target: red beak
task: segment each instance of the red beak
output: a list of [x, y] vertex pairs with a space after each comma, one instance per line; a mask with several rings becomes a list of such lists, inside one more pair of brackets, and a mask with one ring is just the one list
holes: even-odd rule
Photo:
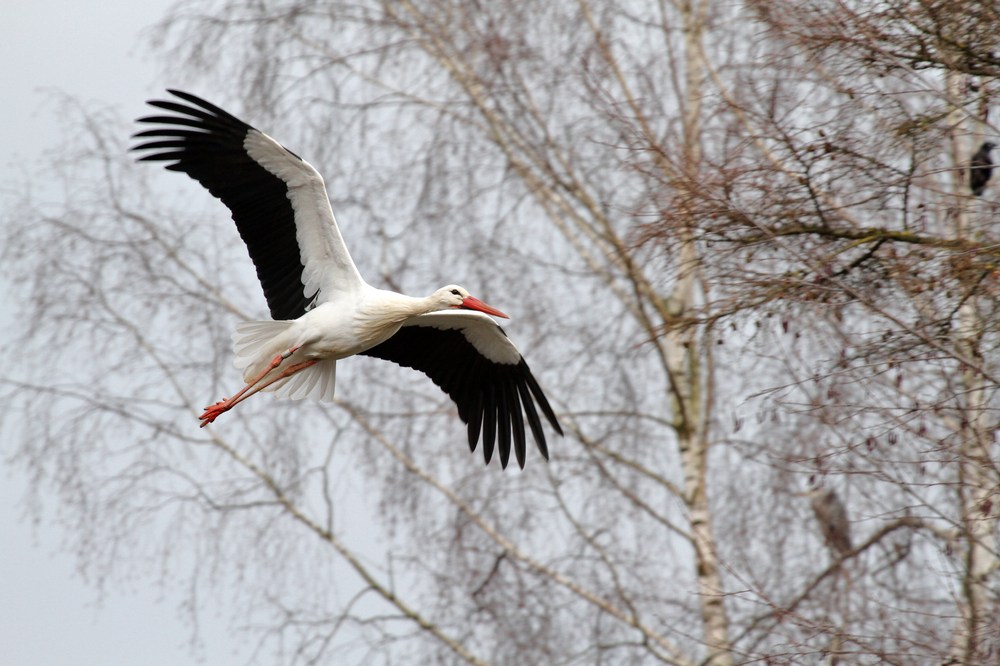
[[463, 301], [461, 307], [468, 309], [480, 311], [493, 316], [504, 318], [509, 318], [506, 314], [472, 296], [468, 296]]

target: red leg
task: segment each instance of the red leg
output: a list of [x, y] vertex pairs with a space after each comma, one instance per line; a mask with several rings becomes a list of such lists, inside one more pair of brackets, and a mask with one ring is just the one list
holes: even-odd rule
[[200, 417], [203, 421], [210, 412], [215, 412], [213, 416], [201, 424], [203, 428], [207, 423], [211, 423], [217, 416], [231, 408], [239, 401], [243, 399], [244, 394], [276, 368], [286, 359], [300, 348], [296, 346], [276, 355], [265, 369], [244, 386], [240, 391], [230, 398], [224, 398], [216, 403], [205, 408], [206, 412]]
[[282, 354], [278, 354], [273, 358], [268, 367], [260, 373], [231, 398], [224, 398], [213, 405], [205, 408], [206, 409], [234, 401], [241, 396], [254, 385], [261, 380], [270, 372], [281, 364], [285, 358], [295, 351], [294, 348]]
[[202, 421], [199, 427], [203, 427], [212, 422], [220, 415], [249, 397], [275, 383], [317, 363], [317, 359], [308, 360], [292, 365], [279, 374], [262, 383], [267, 374], [276, 368], [298, 348], [294, 348], [275, 356], [268, 368], [231, 398], [222, 400], [211, 406], [207, 407], [204, 413], [198, 418]]

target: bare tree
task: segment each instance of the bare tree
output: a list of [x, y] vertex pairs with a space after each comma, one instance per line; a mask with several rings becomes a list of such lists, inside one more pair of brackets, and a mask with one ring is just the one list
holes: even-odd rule
[[[984, 663], [997, 654], [998, 498], [996, 250], [991, 191], [973, 198], [967, 179], [971, 153], [997, 130], [989, 122], [997, 36], [984, 27], [992, 9], [975, 3], [917, 3], [869, 8], [822, 2], [468, 2], [406, 0], [380, 3], [207, 3], [165, 19], [159, 45], [183, 71], [220, 90], [211, 100], [232, 108], [321, 168], [356, 263], [391, 287], [414, 291], [457, 278], [517, 317], [518, 337], [568, 429], [548, 465], [530, 464], [522, 474], [480, 468], [465, 449], [447, 400], [417, 378], [360, 360], [339, 370], [337, 406], [261, 400], [207, 433], [196, 428], [197, 408], [232, 380], [226, 338], [234, 322], [265, 311], [231, 222], [206, 195], [203, 209], [173, 204], [197, 189], [187, 182], [156, 185], [124, 155], [129, 124], [86, 111], [62, 174], [66, 195], [53, 207], [28, 198], [7, 233], [4, 263], [30, 295], [22, 356], [73, 369], [55, 382], [12, 376], [8, 424], [19, 432], [18, 461], [55, 493], [84, 570], [99, 582], [148, 573], [186, 581], [194, 620], [209, 593], [231, 608], [261, 655], [292, 663], [392, 661], [415, 654], [442, 663], [811, 663], [827, 652], [847, 661]], [[832, 476], [852, 500], [852, 544], [827, 566], [807, 505], [792, 489]], [[57, 300], [46, 286], [68, 285]]]

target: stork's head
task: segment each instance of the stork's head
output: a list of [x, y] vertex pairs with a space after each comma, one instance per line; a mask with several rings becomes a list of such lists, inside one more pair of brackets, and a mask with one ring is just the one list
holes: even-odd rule
[[436, 291], [431, 297], [440, 305], [440, 309], [464, 309], [480, 311], [493, 316], [504, 318], [509, 318], [506, 314], [470, 295], [466, 289], [457, 285], [448, 285]]

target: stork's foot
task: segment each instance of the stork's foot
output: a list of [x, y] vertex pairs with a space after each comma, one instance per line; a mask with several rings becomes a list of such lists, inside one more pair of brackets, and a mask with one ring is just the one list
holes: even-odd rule
[[204, 427], [215, 420], [219, 416], [233, 407], [234, 403], [228, 399], [224, 399], [206, 408], [204, 413], [199, 418], [201, 421], [200, 427]]

